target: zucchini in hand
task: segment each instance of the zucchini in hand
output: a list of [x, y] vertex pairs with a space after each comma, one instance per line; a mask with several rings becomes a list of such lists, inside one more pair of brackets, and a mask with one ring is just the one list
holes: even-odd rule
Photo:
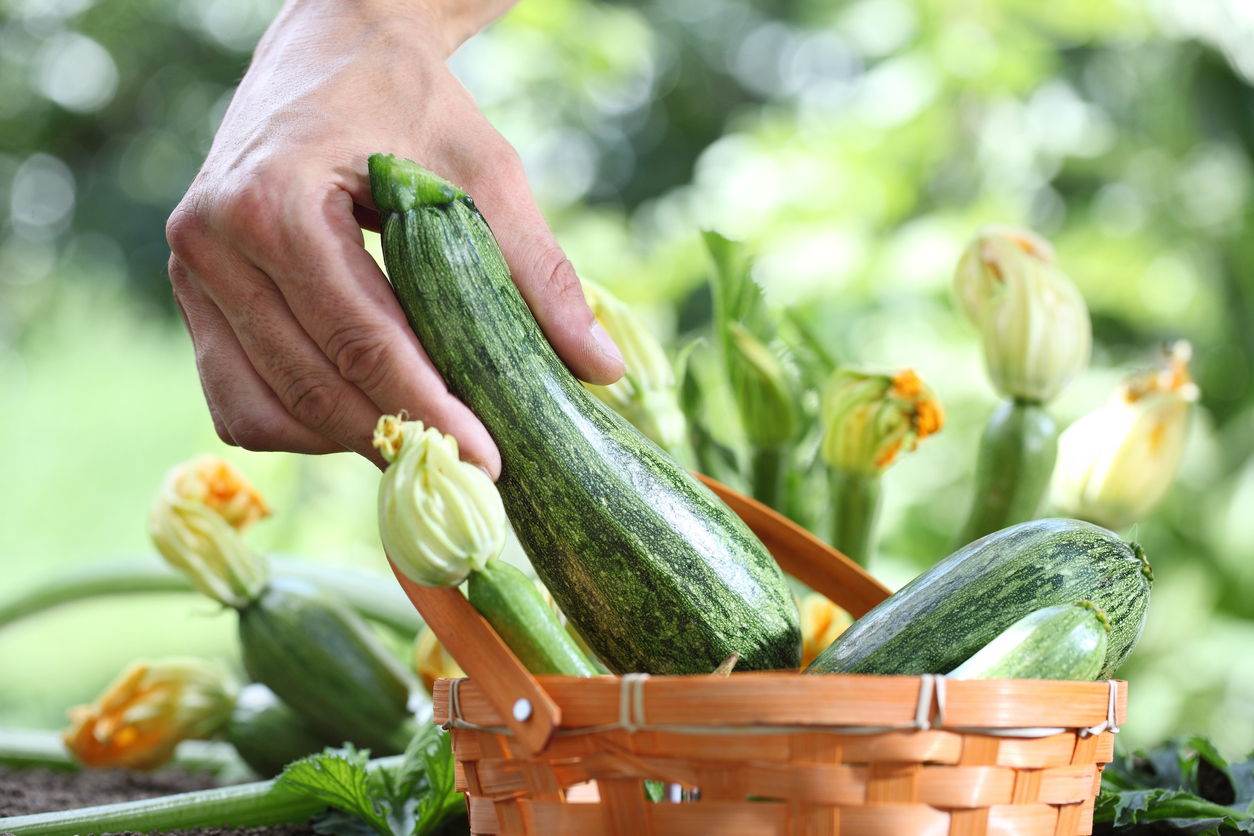
[[810, 673], [860, 673], [913, 675], [950, 672], [1026, 614], [1041, 608], [1088, 600], [1102, 608], [1112, 625], [1104, 661], [1096, 677], [1109, 678], [1129, 657], [1142, 631], [1153, 575], [1142, 548], [1098, 526], [1076, 520], [1046, 519], [1016, 525], [973, 542], [933, 566], [859, 619], [820, 654], [805, 672]]
[[973, 656], [948, 674], [953, 679], [986, 679], [1006, 678], [1093, 681], [1104, 665], [1111, 625], [1104, 612], [1090, 601], [1082, 601], [1075, 604], [1046, 607], [1033, 612], [1016, 622]]
[[553, 351], [515, 285], [491, 231], [467, 194], [412, 162], [377, 154], [368, 160], [373, 198], [380, 215], [383, 250], [392, 285], [413, 329], [451, 392], [473, 410], [494, 438], [503, 459], [499, 487], [510, 520], [539, 577], [597, 655], [612, 671], [663, 674], [708, 673], [735, 651], [743, 671], [797, 667], [801, 644], [797, 606], [780, 570], [762, 544], [726, 505], [655, 445], [585, 391]]

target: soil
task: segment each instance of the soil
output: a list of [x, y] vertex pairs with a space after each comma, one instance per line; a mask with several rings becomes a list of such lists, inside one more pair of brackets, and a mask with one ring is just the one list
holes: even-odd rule
[[[124, 770], [58, 771], [42, 768], [17, 770], [0, 767], [0, 834], [4, 833], [3, 819], [8, 817], [78, 808], [167, 795], [210, 788], [221, 785], [212, 775], [174, 770], [159, 770], [151, 773]], [[253, 828], [202, 828], [168, 831], [166, 836], [313, 836], [314, 831], [306, 824]], [[127, 830], [112, 836], [145, 836]]]

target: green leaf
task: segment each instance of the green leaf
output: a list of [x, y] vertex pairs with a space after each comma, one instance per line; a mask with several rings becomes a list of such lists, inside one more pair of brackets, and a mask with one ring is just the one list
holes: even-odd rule
[[371, 776], [367, 771], [368, 751], [358, 751], [350, 744], [341, 749], [328, 749], [289, 764], [276, 780], [276, 785], [305, 796], [314, 798], [355, 816], [368, 824], [380, 836], [396, 836], [387, 819], [388, 807], [377, 799]]
[[421, 752], [428, 792], [418, 802], [415, 824], [410, 836], [425, 836], [433, 831], [450, 815], [465, 809], [464, 797], [455, 788], [454, 758], [451, 747], [451, 736], [446, 733], [437, 733], [436, 739], [427, 741]]
[[1148, 752], [1141, 751], [1132, 756], [1120, 755], [1104, 770], [1101, 791], [1095, 808], [1094, 821], [1123, 829], [1156, 822], [1157, 831], [1200, 836], [1228, 836], [1235, 833], [1254, 833], [1254, 819], [1249, 815], [1254, 792], [1254, 760], [1229, 765], [1207, 738], [1195, 737], [1187, 740], [1172, 740]]

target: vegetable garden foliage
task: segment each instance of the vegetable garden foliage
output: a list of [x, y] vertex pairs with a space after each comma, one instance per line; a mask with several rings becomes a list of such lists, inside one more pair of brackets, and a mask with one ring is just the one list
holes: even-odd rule
[[[578, 271], [642, 310], [675, 350], [704, 335], [688, 366], [700, 375], [714, 349], [701, 227], [750, 245], [767, 302], [778, 313], [800, 381], [822, 380], [838, 362], [917, 368], [945, 404], [948, 429], [886, 476], [875, 572], [898, 584], [946, 554], [969, 499], [979, 430], [994, 407], [971, 328], [959, 321], [948, 291], [954, 262], [971, 233], [985, 221], [1026, 225], [1049, 237], [1094, 314], [1094, 366], [1050, 407], [1060, 429], [1102, 402], [1125, 367], [1145, 364], [1160, 339], [1190, 338], [1201, 404], [1180, 483], [1135, 535], [1156, 558], [1155, 606], [1138, 652], [1126, 667], [1135, 721], [1124, 733], [1146, 743], [1183, 729], [1223, 729], [1236, 746], [1254, 745], [1254, 723], [1241, 687], [1254, 673], [1254, 655], [1230, 652], [1254, 641], [1254, 361], [1254, 238], [1250, 235], [1254, 96], [1242, 27], [1225, 25], [1241, 0], [944, 3], [937, 0], [664, 0], [616, 3], [527, 0], [453, 58], [451, 65], [523, 158], [547, 216]], [[140, 0], [53, 3], [0, 0], [0, 473], [0, 565], [20, 579], [33, 567], [140, 550], [126, 510], [146, 503], [155, 473], [213, 440], [165, 280], [163, 221], [194, 173], [251, 48], [278, 3]], [[55, 726], [63, 707], [86, 698], [140, 648], [96, 626], [116, 621], [93, 614], [6, 640], [0, 652], [16, 686], [0, 696], [2, 716]], [[257, 471], [298, 499], [267, 547], [320, 556], [348, 541], [342, 554], [380, 568], [370, 487], [378, 477], [367, 464], [267, 457]], [[812, 390], [802, 392], [794, 461], [813, 461], [818, 409]], [[707, 470], [735, 482], [736, 427], [711, 439]], [[98, 83], [66, 92], [62, 64], [91, 53]], [[824, 497], [821, 469], [791, 470], [791, 496]], [[51, 495], [76, 510], [75, 526], [47, 512]], [[712, 391], [707, 410], [731, 412], [730, 395]], [[175, 635], [168, 618], [162, 630], [135, 628], [133, 639]], [[66, 480], [66, 473], [112, 474], [108, 492], [95, 479]], [[90, 404], [94, 433], [80, 432], [84, 404]], [[34, 450], [34, 430], [62, 443]]]
[[1137, 834], [1168, 833], [1214, 836], [1254, 832], [1254, 755], [1239, 763], [1230, 763], [1220, 756], [1212, 742], [1203, 736], [1171, 740], [1152, 750], [1120, 755], [1105, 769], [1094, 815], [1095, 834], [1110, 833], [1132, 836]]
[[275, 782], [278, 787], [324, 802], [334, 809], [313, 818], [315, 833], [339, 836], [424, 836], [431, 833], [451, 816], [465, 810], [464, 797], [455, 790], [454, 767], [450, 736], [433, 725], [427, 725], [410, 743], [400, 763], [394, 767], [367, 770], [368, 750], [357, 750], [350, 745], [342, 749], [329, 749], [290, 764]]

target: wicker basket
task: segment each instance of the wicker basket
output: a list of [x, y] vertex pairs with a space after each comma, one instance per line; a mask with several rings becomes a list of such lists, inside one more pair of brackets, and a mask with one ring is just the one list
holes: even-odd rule
[[[914, 836], [924, 834], [984, 834], [1057, 836], [1088, 833], [1102, 766], [1113, 757], [1113, 734], [1126, 715], [1126, 688], [1122, 682], [948, 681], [941, 677], [811, 676], [794, 673], [745, 673], [724, 677], [532, 677], [458, 591], [418, 587], [401, 577], [402, 585], [445, 647], [469, 675], [467, 680], [439, 680], [435, 692], [435, 720], [452, 730], [459, 788], [467, 792], [473, 834], [568, 836], [806, 834], [810, 836]], [[773, 511], [719, 484], [706, 480], [763, 541], [784, 569], [859, 617], [888, 593], [856, 564]], [[663, 781], [677, 803], [648, 801], [643, 780]]]

